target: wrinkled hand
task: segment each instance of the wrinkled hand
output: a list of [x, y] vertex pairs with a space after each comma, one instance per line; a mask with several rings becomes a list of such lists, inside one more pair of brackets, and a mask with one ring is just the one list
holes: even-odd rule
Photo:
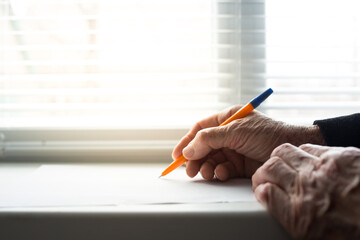
[[335, 148], [306, 144], [298, 148], [289, 144], [283, 144], [273, 151], [269, 160], [255, 172], [252, 178], [255, 196], [285, 228], [295, 239], [360, 239], [360, 149], [354, 148]]
[[258, 167], [268, 159], [273, 149], [282, 143], [289, 142], [295, 145], [311, 142], [321, 144], [322, 138], [319, 129], [315, 126], [307, 127], [293, 126], [272, 119], [255, 110], [246, 117], [236, 120], [224, 126], [217, 127], [224, 121], [236, 112], [242, 106], [236, 106], [198, 122], [193, 127], [181, 140], [175, 148], [172, 155], [174, 160], [182, 154], [189, 160], [186, 165], [186, 169], [188, 176], [193, 177], [200, 171], [204, 179], [211, 179], [215, 176], [219, 179], [224, 181], [231, 177], [251, 177]]

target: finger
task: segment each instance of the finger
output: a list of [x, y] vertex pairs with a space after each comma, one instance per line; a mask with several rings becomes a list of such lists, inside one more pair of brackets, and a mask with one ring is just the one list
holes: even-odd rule
[[311, 171], [314, 169], [314, 165], [317, 158], [314, 156], [304, 151], [299, 148], [287, 143], [281, 145], [274, 149], [271, 155], [271, 159], [273, 157], [278, 157], [284, 161], [290, 166], [298, 171], [305, 171], [303, 170]]
[[257, 186], [264, 184], [268, 182], [275, 184], [280, 187], [285, 191], [292, 194], [295, 190], [295, 183], [298, 173], [280, 158], [278, 157], [273, 157], [263, 164], [263, 166], [258, 169], [252, 177], [253, 189], [256, 189]]
[[186, 172], [188, 176], [192, 178], [195, 177], [200, 170], [201, 164], [202, 166], [203, 161], [199, 160], [197, 161], [188, 161], [186, 164]]
[[213, 158], [209, 158], [202, 164], [200, 168], [200, 172], [203, 178], [207, 180], [209, 180], [213, 179], [214, 175], [214, 171], [217, 164], [215, 160]]
[[228, 180], [229, 178], [238, 177], [244, 177], [245, 175], [244, 161], [245, 159], [246, 158], [241, 155], [240, 155], [233, 150], [227, 149], [223, 149], [222, 153], [226, 161], [217, 165], [215, 169], [215, 175], [219, 180], [224, 181]]
[[224, 121], [231, 116], [239, 109], [242, 107], [240, 106], [234, 106], [221, 112], [213, 115], [198, 122], [193, 126], [190, 130], [180, 141], [175, 147], [172, 153], [172, 157], [174, 160], [179, 157], [182, 153], [183, 149], [191, 142], [199, 131], [206, 128], [218, 126]]
[[237, 172], [233, 162], [229, 161], [227, 161], [216, 166], [215, 171], [214, 170], [216, 178], [222, 181], [225, 181], [231, 178], [235, 177], [239, 175]]
[[331, 148], [326, 146], [322, 146], [311, 144], [304, 144], [299, 147], [299, 148], [304, 151], [308, 153], [317, 157], [319, 157], [324, 153], [334, 148]]
[[209, 154], [209, 155], [205, 157], [203, 162], [200, 168], [200, 172], [203, 178], [209, 180], [213, 179], [215, 171], [215, 169], [218, 164], [223, 162], [227, 160], [222, 152], [223, 151], [216, 151]]
[[271, 183], [266, 183], [258, 186], [255, 190], [255, 196], [261, 204], [265, 206], [272, 215], [287, 229], [291, 229], [291, 201], [289, 195], [276, 185]]
[[183, 137], [175, 147], [172, 152], [172, 156], [173, 160], [176, 160], [180, 155], [181, 157], [182, 153], [183, 149], [188, 145], [188, 143], [193, 139], [191, 138], [187, 135]]

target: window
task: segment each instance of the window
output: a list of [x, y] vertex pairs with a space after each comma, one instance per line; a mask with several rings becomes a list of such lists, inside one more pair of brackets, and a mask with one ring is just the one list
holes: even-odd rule
[[134, 160], [141, 159], [169, 161], [171, 149], [194, 122], [229, 106], [246, 102], [269, 86], [276, 91], [259, 109], [275, 118], [292, 123], [312, 124], [312, 120], [358, 112], [360, 108], [360, 36], [359, 3], [355, 0], [336, 1], [254, 0], [161, 0], [157, 1], [73, 0], [54, 1], [36, 0], [1, 0], [0, 75], [0, 152], [7, 159], [53, 159], [75, 158], [98, 161], [105, 158]]
[[356, 0], [332, 1], [319, 0], [315, 1], [305, 0], [300, 1], [288, 0], [272, 0], [266, 2], [266, 82], [275, 89], [277, 93], [268, 100], [267, 113], [274, 117], [293, 123], [311, 124], [314, 120], [359, 112], [360, 106], [360, 2]]
[[[95, 156], [95, 160], [108, 156], [114, 160], [122, 156], [128, 159], [134, 154], [139, 157], [146, 151], [154, 151], [154, 160], [169, 159], [172, 147], [194, 122], [233, 104], [238, 104], [241, 96], [240, 61], [245, 63], [245, 58], [240, 56], [241, 44], [240, 14], [249, 11], [248, 18], [251, 23], [252, 8], [263, 13], [263, 4], [259, 7], [251, 2], [194, 0], [174, 1], [156, 1], [68, 0], [62, 1], [26, 0], [1, 0], [1, 28], [0, 97], [0, 123], [3, 157], [12, 159], [52, 157], [52, 159], [88, 155]], [[256, 94], [264, 89], [252, 89]], [[249, 92], [246, 102], [254, 95]], [[241, 5], [248, 10], [244, 12]]]
[[143, 128], [187, 126], [195, 120], [227, 106], [228, 102], [220, 100], [221, 96], [231, 94], [231, 88], [219, 87], [219, 80], [229, 76], [221, 76], [217, 69], [214, 11], [214, 3], [210, 1], [108, 1], [31, 1], [11, 0], [3, 2], [4, 21], [3, 44], [2, 79], [1, 83], [2, 95], [1, 127], [76, 127]]

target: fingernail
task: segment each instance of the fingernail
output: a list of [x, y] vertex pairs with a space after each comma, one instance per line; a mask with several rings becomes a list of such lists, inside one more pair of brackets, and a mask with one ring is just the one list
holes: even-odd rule
[[187, 147], [183, 149], [183, 154], [185, 158], [191, 158], [194, 154], [194, 148], [191, 146], [187, 146]]

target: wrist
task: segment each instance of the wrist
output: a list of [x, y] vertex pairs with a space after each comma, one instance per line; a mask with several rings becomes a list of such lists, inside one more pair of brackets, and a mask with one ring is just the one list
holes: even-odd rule
[[314, 125], [310, 126], [289, 126], [290, 130], [287, 137], [288, 137], [288, 142], [296, 146], [300, 146], [300, 145], [308, 143], [312, 144], [325, 146], [327, 145], [324, 139], [318, 126], [317, 125]]
[[311, 143], [313, 144], [326, 146], [327, 144], [321, 132], [319, 127], [316, 125], [311, 125], [313, 126], [309, 126], [308, 129], [309, 142], [307, 143]]

